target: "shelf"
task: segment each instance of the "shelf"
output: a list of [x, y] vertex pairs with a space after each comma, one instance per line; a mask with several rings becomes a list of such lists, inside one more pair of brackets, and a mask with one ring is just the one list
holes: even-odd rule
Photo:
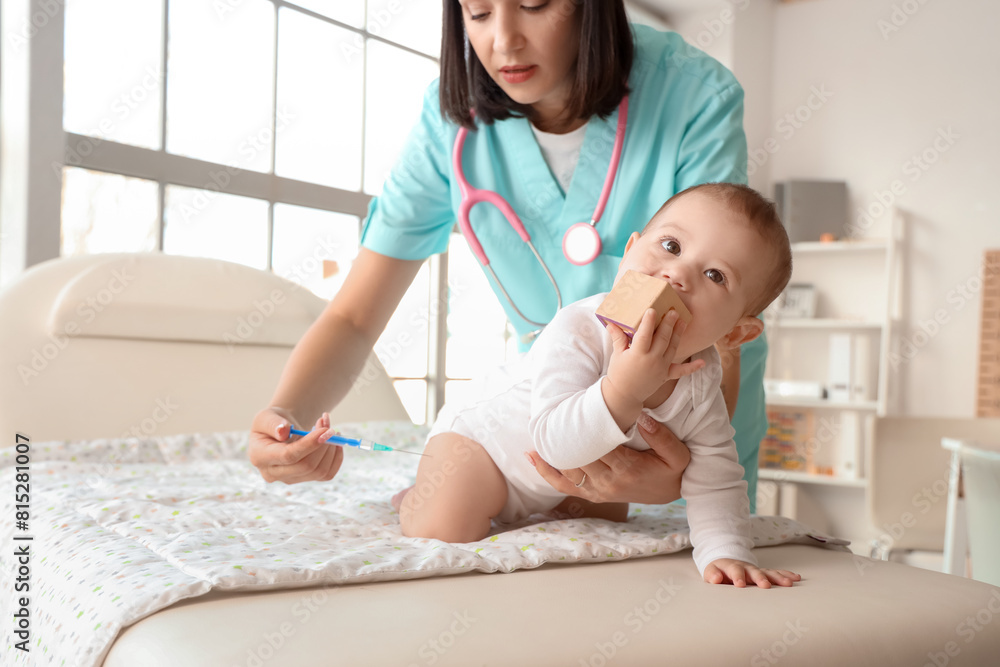
[[769, 406], [782, 406], [812, 408], [841, 409], [865, 411], [877, 411], [878, 407], [877, 401], [834, 401], [827, 399], [822, 399], [788, 396], [789, 397], [767, 395], [764, 402]]
[[766, 322], [774, 327], [813, 329], [870, 329], [877, 330], [883, 327], [882, 322], [827, 318], [781, 318], [780, 316]]
[[813, 242], [799, 242], [791, 244], [792, 252], [821, 253], [855, 252], [876, 251], [885, 250], [889, 247], [886, 239], [866, 239], [855, 241]]
[[869, 485], [867, 479], [853, 479], [834, 476], [813, 474], [787, 470], [759, 468], [758, 473], [758, 479], [779, 482], [788, 482], [859, 488], [865, 488]]

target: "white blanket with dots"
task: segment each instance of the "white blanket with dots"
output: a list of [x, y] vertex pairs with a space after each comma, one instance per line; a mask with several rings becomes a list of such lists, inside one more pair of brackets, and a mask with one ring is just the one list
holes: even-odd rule
[[[26, 533], [5, 522], [1, 553], [4, 603], [28, 596], [31, 622], [30, 654], [10, 646], [20, 640], [12, 635], [0, 656], [2, 665], [99, 665], [118, 634], [125, 627], [176, 602], [217, 590], [259, 590], [438, 576], [472, 571], [509, 572], [550, 562], [590, 562], [652, 556], [690, 548], [683, 507], [633, 505], [627, 524], [585, 519], [547, 521], [539, 516], [476, 543], [458, 544], [404, 537], [389, 501], [393, 493], [413, 483], [418, 457], [397, 453], [347, 452], [348, 458], [333, 483], [266, 484], [246, 458], [247, 432], [30, 444], [30, 517]], [[757, 547], [792, 542], [844, 549], [845, 541], [821, 535], [796, 522], [776, 517], [753, 517], [751, 530]], [[427, 428], [396, 422], [340, 425], [340, 431], [404, 449], [421, 450]], [[13, 546], [30, 545], [30, 592], [14, 592], [18, 564]], [[0, 450], [2, 489], [15, 489], [14, 451]], [[4, 516], [15, 517], [13, 493], [4, 493]], [[15, 535], [33, 539], [15, 541]]]

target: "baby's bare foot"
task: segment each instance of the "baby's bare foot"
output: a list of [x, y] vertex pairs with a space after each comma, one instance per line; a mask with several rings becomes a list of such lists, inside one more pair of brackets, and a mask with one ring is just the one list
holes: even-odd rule
[[414, 486], [410, 486], [394, 495], [391, 500], [391, 504], [396, 511], [400, 512], [401, 505], [403, 500], [405, 496]]

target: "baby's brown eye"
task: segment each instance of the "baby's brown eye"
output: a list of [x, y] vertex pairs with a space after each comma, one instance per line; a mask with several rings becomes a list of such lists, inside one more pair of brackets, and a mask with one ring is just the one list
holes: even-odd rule
[[715, 269], [710, 269], [705, 271], [705, 274], [709, 279], [718, 284], [722, 284], [725, 282], [725, 278], [723, 274], [719, 271]]
[[661, 245], [669, 252], [676, 255], [680, 254], [680, 246], [678, 242], [672, 239], [664, 240]]

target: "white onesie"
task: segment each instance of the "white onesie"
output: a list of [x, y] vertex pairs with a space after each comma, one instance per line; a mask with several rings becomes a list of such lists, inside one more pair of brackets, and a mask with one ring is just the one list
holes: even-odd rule
[[[606, 375], [613, 348], [610, 336], [593, 313], [606, 295], [600, 294], [576, 302], [560, 310], [524, 356], [471, 383], [462, 400], [444, 405], [428, 437], [453, 431], [482, 444], [507, 479], [508, 502], [496, 520], [506, 524], [555, 507], [565, 498], [543, 479], [523, 454], [533, 450], [556, 469], [571, 469], [593, 462], [623, 443], [637, 450], [649, 449], [635, 425], [623, 434], [608, 410], [601, 391], [601, 378]], [[682, 477], [681, 493], [686, 502], [695, 562], [701, 574], [709, 563], [720, 558], [732, 558], [756, 564], [749, 529], [749, 501], [721, 388], [722, 367], [714, 346], [692, 356], [706, 361], [706, 367], [679, 380], [671, 396], [659, 407], [643, 410], [672, 431], [691, 450], [691, 460]]]

